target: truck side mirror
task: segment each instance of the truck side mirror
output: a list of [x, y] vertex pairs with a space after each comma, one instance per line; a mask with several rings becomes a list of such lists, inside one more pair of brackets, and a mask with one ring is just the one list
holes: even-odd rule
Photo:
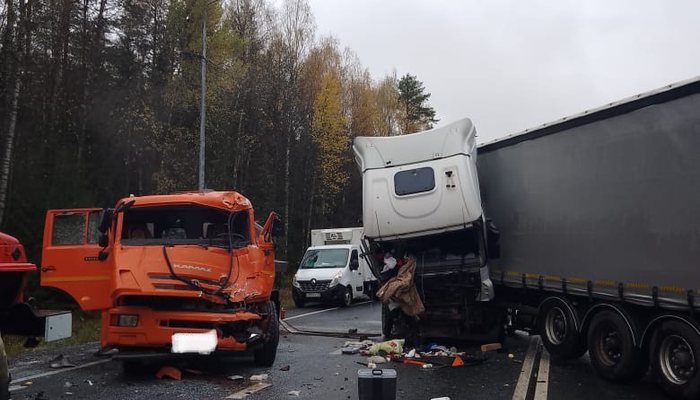
[[104, 235], [109, 229], [111, 226], [114, 214], [114, 209], [112, 208], [108, 208], [104, 209], [102, 214], [102, 218], [98, 227], [98, 231]]
[[284, 230], [284, 224], [280, 218], [278, 217], [272, 222], [271, 233], [272, 237], [274, 238], [278, 238], [283, 237], [285, 233]]
[[103, 248], [105, 248], [107, 247], [109, 243], [107, 234], [103, 233], [99, 235], [98, 241], [98, 245]]

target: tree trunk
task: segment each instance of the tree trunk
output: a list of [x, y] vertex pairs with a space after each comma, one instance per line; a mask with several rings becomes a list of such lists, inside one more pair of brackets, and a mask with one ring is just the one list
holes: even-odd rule
[[20, 76], [17, 72], [13, 92], [11, 98], [10, 114], [8, 131], [5, 140], [5, 147], [0, 164], [0, 227], [4, 220], [6, 207], [13, 152], [14, 141], [15, 137], [19, 95], [20, 93]]

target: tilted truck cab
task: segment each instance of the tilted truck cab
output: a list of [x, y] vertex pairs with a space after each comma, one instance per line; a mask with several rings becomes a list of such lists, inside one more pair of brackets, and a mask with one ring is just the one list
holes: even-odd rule
[[[417, 263], [414, 280], [426, 311], [420, 316], [420, 335], [428, 337], [460, 337], [473, 338], [497, 336], [500, 325], [497, 314], [486, 307], [475, 309], [470, 306], [476, 303], [487, 303], [495, 297], [488, 267], [488, 229], [482, 210], [476, 164], [475, 127], [468, 118], [442, 127], [414, 134], [392, 137], [356, 137], [353, 148], [363, 181], [363, 225], [368, 242], [365, 251], [376, 275], [382, 269], [381, 254], [390, 253], [399, 257], [405, 254], [415, 257]], [[383, 331], [388, 337], [394, 324], [384, 308]]]
[[274, 360], [278, 340], [277, 297], [273, 290], [275, 274], [273, 233], [279, 230], [279, 218], [272, 212], [263, 227], [256, 225], [253, 208], [249, 200], [236, 192], [195, 192], [189, 193], [124, 198], [118, 201], [114, 209], [89, 209], [49, 210], [46, 219], [41, 273], [42, 285], [55, 287], [69, 293], [84, 310], [102, 310], [101, 344], [105, 348], [118, 348], [123, 357], [135, 352], [166, 352], [171, 351], [175, 335], [216, 333], [216, 351], [255, 349], [255, 359], [261, 365], [271, 365]]

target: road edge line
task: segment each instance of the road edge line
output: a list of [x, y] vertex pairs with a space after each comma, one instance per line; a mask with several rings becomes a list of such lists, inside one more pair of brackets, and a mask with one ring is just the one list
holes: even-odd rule
[[547, 400], [548, 396], [548, 389], [550, 366], [550, 356], [548, 352], [544, 349], [543, 349], [540, 360], [537, 376], [534, 398], [533, 400]]
[[513, 393], [512, 400], [526, 400], [529, 390], [537, 355], [541, 346], [541, 340], [539, 336], [531, 336], [525, 358], [515, 389]]
[[50, 371], [44, 373], [36, 374], [16, 379], [12, 378], [11, 384], [16, 384], [36, 379], [54, 375], [66, 372], [68, 372], [93, 366], [109, 362], [112, 360], [110, 359], [104, 359], [91, 362], [77, 366], [58, 370]]
[[[292, 320], [298, 318], [319, 314], [325, 312], [334, 310], [341, 309], [341, 307], [332, 307], [334, 308], [330, 308], [319, 310], [317, 310], [312, 312], [301, 314], [288, 317], [285, 318], [284, 321]], [[372, 302], [373, 301], [369, 300], [368, 301], [360, 302], [361, 303], [356, 303], [350, 306], [351, 307], [372, 303]]]

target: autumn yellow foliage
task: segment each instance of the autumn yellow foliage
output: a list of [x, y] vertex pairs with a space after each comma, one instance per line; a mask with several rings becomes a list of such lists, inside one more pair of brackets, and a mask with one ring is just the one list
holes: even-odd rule
[[337, 75], [332, 72], [327, 72], [322, 76], [318, 94], [314, 102], [313, 110], [312, 133], [313, 141], [317, 145], [318, 153], [317, 157], [319, 165], [320, 191], [325, 197], [327, 202], [331, 203], [344, 187], [349, 178], [348, 171], [345, 167], [349, 160], [350, 137], [345, 133], [346, 119], [342, 112], [341, 93], [341, 84]]

